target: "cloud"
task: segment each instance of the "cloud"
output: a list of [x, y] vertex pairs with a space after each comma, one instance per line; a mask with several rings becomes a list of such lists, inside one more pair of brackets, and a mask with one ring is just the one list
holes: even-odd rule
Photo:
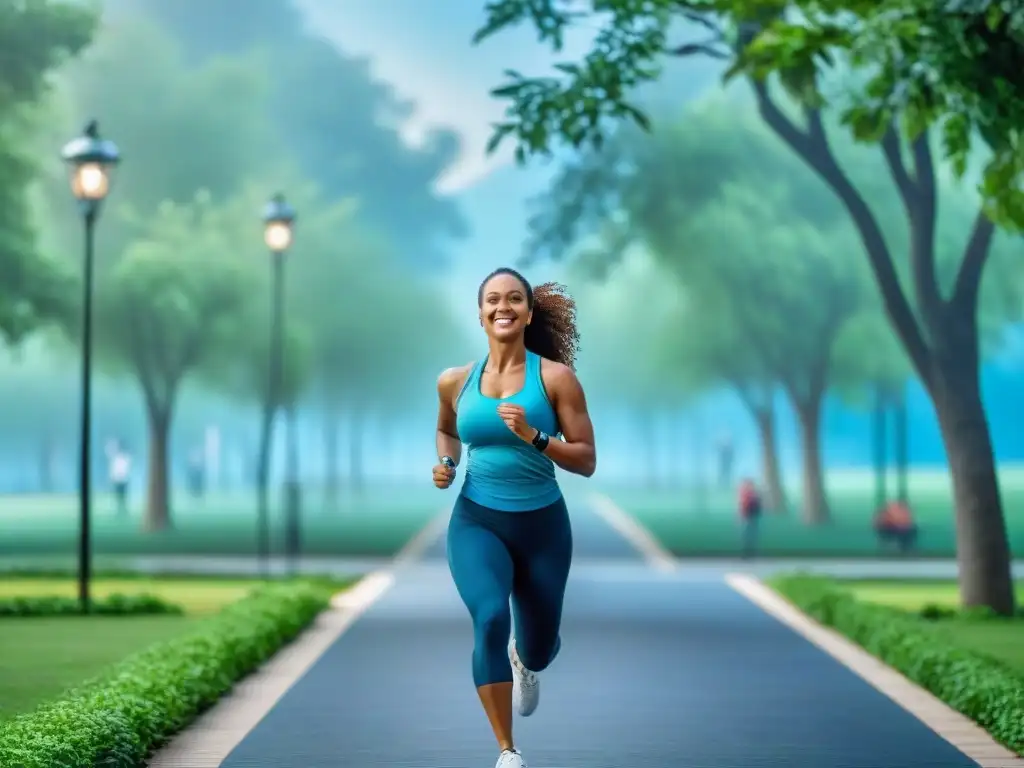
[[[484, 151], [491, 134], [491, 124], [502, 119], [504, 105], [490, 96], [488, 91], [502, 81], [502, 71], [507, 68], [519, 69], [525, 73], [548, 72], [552, 57], [523, 30], [506, 33], [479, 46], [473, 46], [470, 39], [482, 20], [482, 0], [447, 0], [443, 3], [408, 0], [296, 0], [306, 14], [310, 28], [350, 54], [367, 56], [375, 76], [392, 84], [398, 94], [415, 102], [418, 108], [402, 129], [403, 139], [416, 146], [431, 128], [448, 127], [460, 133], [464, 149], [455, 164], [437, 181], [437, 191], [452, 195], [475, 185], [498, 168], [512, 164], [512, 148], [508, 144], [489, 158]], [[561, 58], [576, 58], [589, 40], [578, 40], [569, 45]]]

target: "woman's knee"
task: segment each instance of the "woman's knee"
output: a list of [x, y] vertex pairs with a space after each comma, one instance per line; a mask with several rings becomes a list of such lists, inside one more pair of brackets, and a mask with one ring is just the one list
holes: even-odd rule
[[472, 615], [474, 625], [475, 643], [473, 658], [473, 674], [475, 683], [478, 687], [484, 685], [509, 682], [512, 678], [511, 669], [507, 651], [508, 638], [511, 632], [511, 618], [508, 603], [495, 602], [477, 606]]
[[516, 637], [516, 650], [524, 666], [529, 670], [535, 672], [542, 672], [551, 664], [560, 650], [561, 640], [556, 626], [551, 633], [538, 636], [529, 636], [522, 638]]
[[473, 608], [472, 617], [477, 641], [489, 649], [498, 648], [505, 649], [511, 632], [511, 616], [508, 601], [490, 601], [485, 604]]

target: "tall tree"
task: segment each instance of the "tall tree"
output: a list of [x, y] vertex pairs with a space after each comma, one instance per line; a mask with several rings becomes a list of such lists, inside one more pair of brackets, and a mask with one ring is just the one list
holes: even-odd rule
[[[588, 381], [588, 398], [607, 409], [631, 416], [637, 433], [635, 448], [645, 457], [634, 478], [652, 486], [659, 482], [659, 457], [679, 454], [677, 433], [670, 436], [674, 445], [666, 446], [660, 441], [658, 427], [666, 422], [666, 415], [687, 405], [693, 393], [674, 371], [662, 365], [657, 354], [669, 321], [675, 317], [674, 309], [682, 293], [678, 285], [644, 249], [634, 247], [621, 254], [621, 259], [609, 259], [609, 251], [618, 252], [617, 230], [603, 228], [598, 238], [590, 242], [581, 257], [569, 265], [568, 284], [578, 301], [581, 342], [579, 361], [580, 375]], [[639, 303], [645, 310], [636, 311]]]
[[317, 393], [322, 407], [328, 505], [334, 502], [340, 489], [341, 444], [339, 432], [343, 418], [348, 416], [350, 478], [357, 489], [363, 482], [364, 425], [374, 411], [384, 406], [393, 414], [395, 404], [433, 390], [437, 361], [442, 355], [456, 353], [463, 341], [437, 288], [410, 267], [401, 263], [387, 239], [359, 219], [360, 203], [352, 198], [333, 202], [310, 184], [295, 187], [289, 198], [301, 214], [288, 266], [288, 310], [308, 331], [313, 373], [311, 389]]
[[252, 292], [252, 260], [229, 209], [218, 207], [207, 193], [200, 193], [191, 204], [163, 203], [153, 217], [139, 217], [134, 223], [141, 234], [127, 248], [97, 289], [97, 335], [110, 364], [125, 368], [139, 383], [149, 424], [148, 483], [145, 527], [149, 530], [164, 530], [171, 521], [168, 443], [174, 410], [182, 383], [207, 365], [219, 365], [236, 350], [238, 325], [232, 320], [242, 312]]
[[[496, 128], [495, 143], [514, 135], [519, 158], [544, 151], [561, 138], [576, 146], [602, 141], [610, 119], [647, 120], [629, 100], [634, 85], [659, 77], [661, 57], [708, 55], [730, 62], [730, 73], [745, 75], [752, 87], [763, 121], [832, 189], [855, 225], [893, 327], [935, 407], [947, 453], [954, 492], [961, 590], [965, 605], [986, 605], [1005, 615], [1015, 608], [1009, 549], [990, 432], [979, 386], [978, 300], [982, 275], [991, 255], [995, 218], [1012, 225], [1024, 223], [1019, 191], [1018, 123], [999, 122], [1009, 135], [988, 137], [994, 152], [984, 169], [985, 206], [978, 209], [972, 233], [962, 252], [955, 280], [945, 291], [938, 278], [936, 236], [938, 220], [936, 159], [929, 133], [933, 126], [944, 135], [944, 152], [956, 171], [966, 172], [972, 128], [990, 129], [969, 112], [950, 112], [950, 100], [936, 99], [932, 88], [906, 88], [914, 80], [901, 75], [918, 66], [917, 60], [901, 58], [908, 39], [923, 31], [911, 11], [919, 7], [915, 0], [893, 0], [885, 3], [736, 0], [639, 3], [623, 0], [589, 3], [592, 14], [570, 2], [545, 3], [540, 9], [528, 0], [492, 0], [479, 39], [522, 22], [534, 24], [543, 40], [560, 50], [567, 28], [599, 14], [594, 45], [583, 61], [560, 64], [561, 77], [529, 78], [518, 75], [494, 93], [511, 101], [509, 120]], [[913, 300], [899, 278], [893, 247], [870, 205], [834, 152], [824, 116], [826, 82], [842, 96], [843, 118], [857, 137], [878, 144], [902, 205], [910, 233], [909, 256]], [[933, 38], [930, 62], [968, 57], [979, 63], [990, 52], [984, 44], [963, 49], [955, 34]], [[1013, 102], [1009, 113], [1021, 113], [1021, 93], [1005, 82], [994, 90]], [[686, 32], [702, 29], [702, 40], [675, 42], [672, 34], [682, 25]], [[1011, 11], [993, 4], [990, 18], [1000, 26]], [[780, 100], [773, 79], [798, 103], [792, 110]], [[892, 24], [892, 10], [907, 12], [901, 24]], [[882, 63], [864, 53], [885, 53]], [[1019, 34], [1007, 38], [1019, 48]], [[996, 80], [1005, 81], [1007, 74], [999, 69]], [[853, 76], [836, 68], [853, 67]]]
[[659, 364], [688, 390], [698, 392], [723, 386], [731, 389], [746, 409], [755, 425], [760, 443], [762, 478], [766, 507], [776, 512], [786, 512], [787, 503], [778, 448], [776, 397], [779, 386], [778, 376], [772, 368], [773, 361], [767, 357], [765, 340], [760, 338], [762, 325], [752, 321], [753, 315], [742, 310], [735, 296], [703, 286], [689, 290], [659, 334]]
[[[768, 379], [751, 392], [744, 383], [743, 395], [755, 418], [765, 429], [775, 387], [763, 388], [768, 381], [785, 391], [800, 421], [804, 463], [803, 517], [813, 524], [828, 519], [820, 446], [820, 419], [835, 342], [844, 324], [860, 310], [867, 296], [866, 272], [861, 261], [851, 257], [857, 246], [840, 207], [820, 199], [820, 183], [744, 114], [742, 105], [710, 102], [698, 105], [648, 139], [633, 132], [621, 132], [609, 153], [617, 162], [607, 163], [608, 156], [592, 156], [566, 169], [538, 206], [544, 214], [535, 221], [535, 248], [547, 253], [562, 253], [592, 225], [604, 232], [609, 216], [620, 222], [619, 234], [643, 242], [661, 265], [687, 287], [687, 295], [716, 296], [719, 306], [731, 305], [722, 320], [732, 328], [730, 340], [740, 345], [718, 353], [749, 358], [755, 374]], [[791, 332], [798, 323], [801, 334]]]

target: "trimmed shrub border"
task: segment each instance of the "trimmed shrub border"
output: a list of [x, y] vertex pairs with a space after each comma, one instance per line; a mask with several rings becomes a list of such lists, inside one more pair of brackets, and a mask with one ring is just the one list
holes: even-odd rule
[[[102, 598], [93, 598], [90, 602], [90, 615], [179, 615], [184, 612], [182, 607], [168, 602], [157, 596], [148, 594], [129, 595], [112, 594]], [[36, 617], [81, 615], [79, 599], [60, 596], [27, 596], [0, 599], [0, 617]]]
[[995, 739], [1019, 755], [1024, 755], [1024, 676], [995, 659], [950, 644], [940, 630], [926, 624], [924, 618], [890, 607], [860, 601], [837, 581], [819, 577], [796, 574], [769, 579], [768, 584], [796, 607], [820, 623], [834, 629], [962, 714], [976, 722]]
[[26, 714], [0, 724], [0, 766], [7, 768], [137, 768], [152, 751], [186, 726], [311, 623], [329, 605], [331, 589], [307, 583], [294, 583], [263, 586], [206, 620], [181, 638], [155, 644], [115, 665], [109, 672]]

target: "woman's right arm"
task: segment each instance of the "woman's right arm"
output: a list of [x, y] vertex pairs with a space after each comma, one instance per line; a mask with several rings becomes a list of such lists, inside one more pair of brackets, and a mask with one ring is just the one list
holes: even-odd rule
[[458, 466], [461, 458], [462, 444], [457, 429], [457, 415], [455, 409], [455, 401], [468, 375], [470, 366], [464, 366], [445, 370], [438, 379], [439, 408], [436, 435], [437, 458], [450, 456]]

